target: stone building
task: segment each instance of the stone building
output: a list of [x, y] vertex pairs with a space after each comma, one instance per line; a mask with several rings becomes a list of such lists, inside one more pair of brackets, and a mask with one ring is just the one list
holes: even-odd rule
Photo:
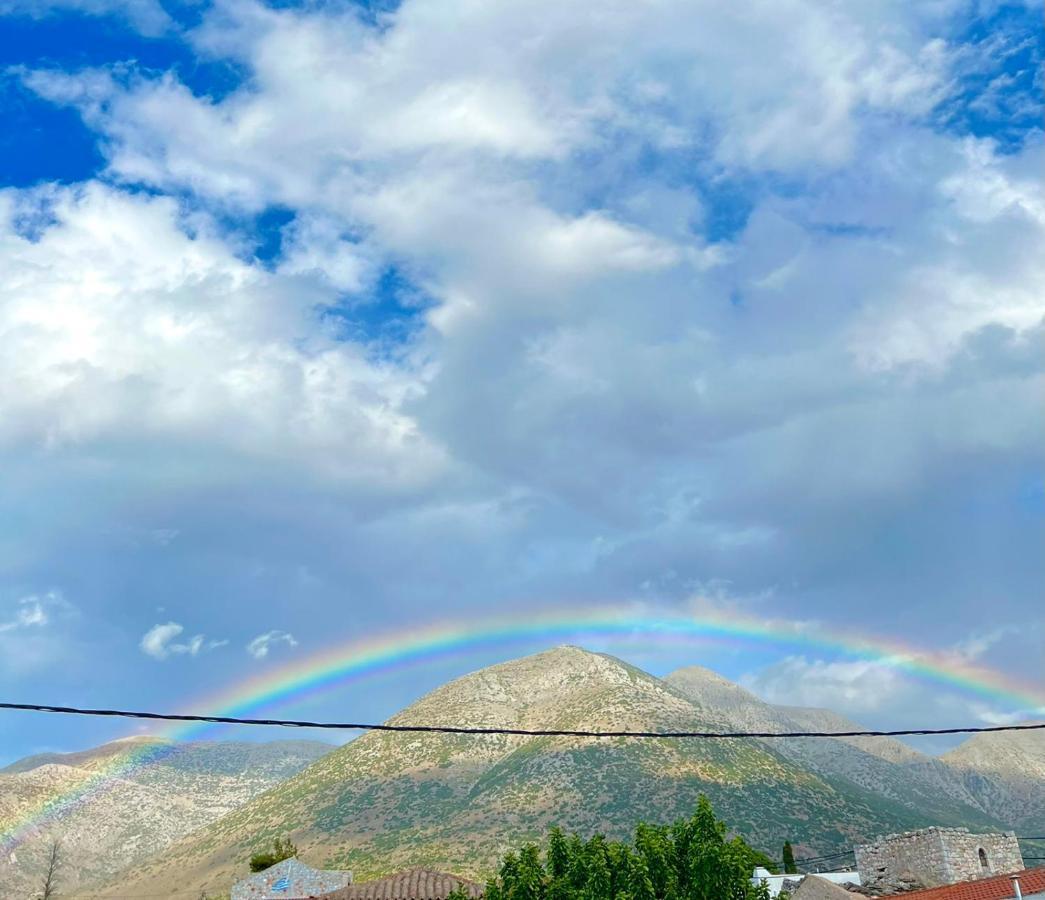
[[1002, 874], [1018, 872], [1024, 868], [1015, 832], [974, 834], [963, 828], [928, 827], [924, 829], [882, 837], [871, 843], [855, 847], [856, 861], [862, 884], [878, 893], [940, 886]]

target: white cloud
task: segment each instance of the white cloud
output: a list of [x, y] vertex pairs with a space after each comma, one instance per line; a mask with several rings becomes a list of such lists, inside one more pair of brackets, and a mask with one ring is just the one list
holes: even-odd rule
[[0, 632], [7, 632], [27, 627], [46, 625], [49, 621], [49, 617], [43, 606], [38, 600], [23, 599], [20, 603], [21, 607], [15, 611], [13, 618], [5, 621], [0, 621]]
[[[679, 0], [654, 5], [602, 0], [583, 9], [541, 0], [522, 11], [503, 1], [485, 5], [409, 0], [387, 17], [379, 34], [349, 10], [273, 10], [254, 2], [219, 3], [192, 37], [203, 52], [233, 55], [253, 69], [252, 86], [219, 103], [196, 99], [169, 78], [116, 90], [99, 124], [114, 137], [114, 169], [128, 178], [181, 183], [212, 193], [258, 203], [262, 196], [288, 203], [340, 202], [362, 182], [394, 174], [423, 154], [480, 156], [481, 178], [501, 164], [559, 159], [634, 134], [658, 149], [681, 149], [709, 154], [723, 165], [787, 170], [842, 163], [851, 157], [864, 118], [876, 111], [922, 116], [947, 86], [948, 52], [920, 14], [899, 3], [829, 10], [810, 0], [764, 1], [742, 8]], [[736, 61], [774, 59], [774, 65], [740, 65]], [[375, 163], [389, 172], [365, 171]]]
[[206, 640], [204, 635], [198, 634], [182, 642], [174, 642], [185, 630], [181, 624], [171, 621], [164, 624], [157, 624], [144, 634], [139, 645], [143, 653], [158, 660], [164, 660], [173, 655], [182, 655], [195, 656], [204, 651], [208, 651], [227, 645], [228, 640]]
[[277, 630], [271, 630], [263, 634], [259, 635], [248, 643], [246, 650], [255, 659], [265, 659], [273, 647], [280, 644], [284, 644], [289, 647], [294, 647], [298, 645], [297, 640], [289, 633]]
[[69, 614], [74, 609], [59, 590], [50, 590], [45, 593], [25, 596], [18, 600], [15, 609], [8, 619], [0, 620], [0, 633], [11, 632], [22, 629], [46, 626], [51, 623], [54, 613]]
[[234, 454], [298, 459], [346, 478], [374, 482], [424, 479], [438, 464], [438, 456], [397, 408], [416, 380], [412, 372], [370, 362], [365, 347], [338, 341], [324, 330], [319, 311], [335, 298], [315, 283], [292, 275], [273, 275], [239, 260], [202, 218], [184, 214], [173, 200], [129, 195], [95, 184], [77, 188], [0, 193], [0, 333], [5, 345], [0, 374], [9, 388], [1, 401], [0, 447], [28, 442], [54, 449], [128, 437], [160, 443], [175, 435], [192, 435]]
[[159, 0], [0, 0], [0, 15], [27, 15], [38, 18], [61, 12], [77, 12], [89, 15], [124, 15], [141, 33], [152, 36], [157, 35], [171, 27], [172, 23]]
[[829, 709], [845, 715], [868, 727], [892, 729], [950, 727], [979, 723], [1000, 725], [1041, 715], [1041, 710], [1014, 708], [1011, 701], [1000, 697], [993, 701], [950, 687], [946, 683], [920, 677], [905, 668], [906, 659], [846, 660], [827, 660], [794, 655], [740, 677], [740, 682], [758, 696], [773, 704]]
[[[221, 0], [190, 36], [199, 51], [241, 62], [250, 78], [224, 99], [196, 96], [174, 76], [134, 70], [22, 73], [39, 95], [78, 106], [111, 157], [107, 183], [2, 193], [0, 206], [0, 453], [21, 462], [20, 482], [99, 501], [58, 504], [16, 494], [6, 508], [30, 508], [43, 524], [16, 537], [23, 559], [59, 559], [74, 517], [142, 518], [119, 532], [157, 536], [148, 572], [167, 561], [187, 585], [208, 577], [212, 553], [238, 572], [289, 573], [294, 589], [337, 607], [346, 578], [411, 611], [446, 599], [447, 578], [464, 572], [453, 599], [459, 613], [522, 596], [604, 599], [648, 592], [676, 600], [694, 583], [726, 579], [745, 597], [771, 589], [781, 615], [872, 625], [902, 606], [930, 640], [953, 645], [983, 608], [984, 569], [1007, 621], [1035, 615], [1040, 574], [1030, 562], [1041, 535], [1013, 510], [1032, 503], [1022, 482], [1040, 469], [1045, 227], [1040, 200], [1042, 149], [1033, 142], [1006, 151], [941, 132], [927, 110], [950, 89], [955, 5], [689, 2], [567, 4], [406, 0], [374, 30], [343, 5], [274, 10], [248, 0]], [[409, 342], [390, 348], [345, 339], [331, 321], [375, 299], [374, 280], [390, 262], [426, 297]], [[294, 211], [278, 256], [265, 266], [211, 220], [279, 203]], [[836, 693], [859, 711], [890, 684], [878, 669], [809, 662], [797, 675], [812, 701]], [[139, 181], [190, 201], [132, 193]], [[715, 223], [747, 215], [746, 225], [725, 233]], [[961, 526], [982, 497], [975, 530]]]
[[828, 662], [803, 656], [791, 656], [760, 672], [744, 676], [742, 683], [765, 700], [775, 704], [827, 708], [856, 715], [879, 713], [895, 704], [899, 696], [909, 689], [904, 676], [887, 661], [865, 660]]

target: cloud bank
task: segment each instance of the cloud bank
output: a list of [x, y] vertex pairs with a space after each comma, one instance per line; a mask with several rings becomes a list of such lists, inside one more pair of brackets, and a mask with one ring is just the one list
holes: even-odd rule
[[[95, 139], [103, 161], [91, 179], [0, 191], [0, 461], [19, 477], [0, 502], [9, 522], [2, 546], [13, 584], [69, 584], [98, 620], [127, 622], [93, 636], [161, 658], [203, 652], [176, 621], [155, 625], [141, 595], [265, 658], [274, 644], [315, 646], [353, 628], [378, 632], [421, 620], [635, 599], [676, 607], [712, 582], [750, 600], [745, 611], [955, 646], [1028, 679], [1043, 638], [1035, 632], [1044, 530], [1045, 220], [1042, 131], [1025, 115], [1037, 75], [1024, 7], [929, 2], [834, 6], [800, 0], [726, 8], [720, 3], [471, 4], [412, 0], [370, 17], [340, 3], [273, 7], [248, 0], [218, 0], [188, 20], [142, 25], [149, 4], [121, 8], [137, 30], [160, 29], [199, 66], [38, 62], [9, 73], [44, 107], [74, 112]], [[840, 691], [873, 717], [890, 673], [850, 661], [779, 656], [753, 677], [768, 694], [786, 682], [812, 702]], [[983, 638], [1001, 628], [1020, 653]], [[294, 624], [253, 637], [259, 620]], [[933, 698], [911, 694], [911, 708], [930, 709]]]

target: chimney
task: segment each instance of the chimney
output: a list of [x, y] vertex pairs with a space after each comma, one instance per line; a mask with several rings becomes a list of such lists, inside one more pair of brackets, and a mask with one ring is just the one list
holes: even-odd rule
[[1014, 875], [1010, 878], [1014, 891], [1014, 896], [1015, 900], [1023, 900], [1023, 897], [1020, 884], [1019, 877]]

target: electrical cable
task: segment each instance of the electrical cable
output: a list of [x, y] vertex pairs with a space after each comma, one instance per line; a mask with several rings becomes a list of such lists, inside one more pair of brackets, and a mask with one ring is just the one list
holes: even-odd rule
[[496, 727], [320, 722], [301, 720], [261, 719], [185, 714], [174, 714], [113, 709], [95, 709], [39, 704], [0, 702], [0, 709], [101, 717], [118, 717], [150, 720], [242, 725], [410, 733], [435, 733], [488, 735], [658, 739], [663, 738], [688, 738], [711, 739], [738, 738], [811, 738], [876, 737], [983, 733], [1045, 729], [1045, 723], [932, 729], [864, 730], [825, 732], [810, 731], [792, 732], [622, 731], [600, 731], [576, 729], [527, 729]]

